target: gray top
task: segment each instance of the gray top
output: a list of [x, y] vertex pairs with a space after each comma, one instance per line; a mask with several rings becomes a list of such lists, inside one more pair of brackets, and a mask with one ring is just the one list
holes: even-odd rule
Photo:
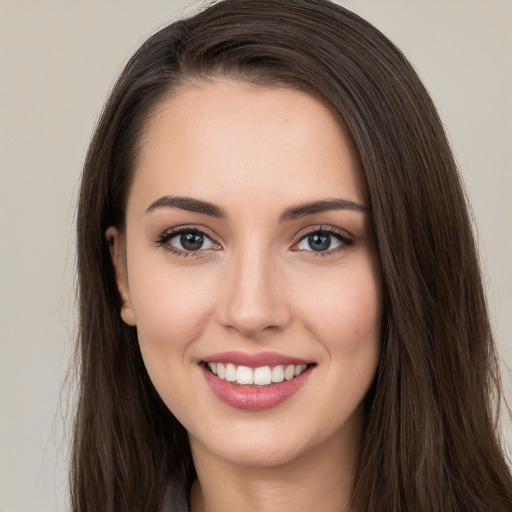
[[167, 490], [163, 508], [161, 512], [188, 512], [188, 506], [187, 499], [183, 496], [181, 496], [182, 493], [176, 490], [172, 483], [169, 483]]
[[165, 509], [165, 512], [188, 512], [188, 507], [181, 505], [171, 505], [170, 507]]

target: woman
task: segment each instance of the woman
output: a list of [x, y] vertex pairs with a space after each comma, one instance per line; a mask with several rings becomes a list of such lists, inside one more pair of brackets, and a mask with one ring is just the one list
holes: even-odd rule
[[107, 103], [88, 152], [81, 187], [78, 222], [81, 388], [76, 421], [72, 483], [73, 510], [320, 510], [410, 511], [511, 510], [512, 479], [497, 438], [491, 399], [499, 399], [499, 380], [472, 232], [455, 165], [438, 116], [425, 89], [403, 55], [373, 26], [346, 10], [325, 0], [225, 0], [194, 16], [164, 28], [145, 42], [126, 66]]

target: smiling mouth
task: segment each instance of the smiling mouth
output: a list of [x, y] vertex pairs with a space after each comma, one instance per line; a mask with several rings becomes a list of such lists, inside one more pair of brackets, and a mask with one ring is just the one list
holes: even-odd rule
[[315, 364], [288, 365], [262, 366], [254, 368], [242, 365], [236, 365], [232, 363], [208, 362], [204, 361], [203, 364], [205, 368], [222, 380], [241, 386], [262, 387], [269, 386], [286, 381], [290, 381], [300, 375]]

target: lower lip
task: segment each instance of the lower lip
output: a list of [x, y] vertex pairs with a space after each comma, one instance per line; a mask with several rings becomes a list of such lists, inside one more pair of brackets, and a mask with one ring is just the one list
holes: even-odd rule
[[220, 379], [203, 366], [200, 367], [211, 389], [220, 400], [233, 408], [254, 411], [268, 409], [276, 406], [282, 403], [294, 395], [305, 383], [311, 373], [312, 367], [309, 367], [298, 376], [291, 379], [291, 380], [260, 387], [253, 387], [238, 385], [228, 381]]

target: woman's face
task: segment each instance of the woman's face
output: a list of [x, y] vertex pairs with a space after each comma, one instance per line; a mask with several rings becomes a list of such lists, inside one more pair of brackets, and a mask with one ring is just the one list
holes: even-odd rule
[[124, 302], [122, 319], [136, 326], [144, 363], [160, 396], [189, 433], [193, 449], [237, 464], [260, 466], [278, 465], [335, 445], [356, 446], [362, 418], [362, 401], [373, 379], [380, 354], [382, 304], [379, 269], [367, 207], [368, 201], [358, 161], [347, 132], [321, 102], [302, 92], [286, 88], [263, 88], [224, 79], [184, 88], [160, 105], [146, 130], [127, 204], [126, 231], [121, 238], [111, 229], [114, 238], [113, 255], [119, 288]]

